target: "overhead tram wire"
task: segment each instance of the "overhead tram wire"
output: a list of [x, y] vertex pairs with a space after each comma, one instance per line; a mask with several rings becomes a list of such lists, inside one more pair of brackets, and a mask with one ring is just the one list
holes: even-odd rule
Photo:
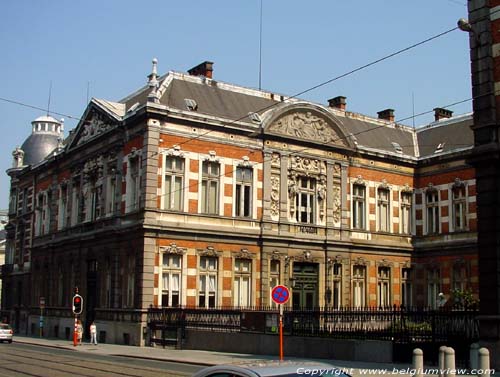
[[[289, 97], [287, 99], [292, 99], [342, 78], [395, 56], [445, 35], [459, 28], [458, 26], [453, 28], [435, 35], [436, 36], [431, 37], [378, 59], [338, 76]], [[2, 101], [45, 112], [47, 109], [6, 98], [0, 97], [0, 101]], [[473, 25], [486, 19], [491, 17], [495, 13], [500, 12], [500, 8], [478, 19], [470, 25]], [[73, 119], [79, 121], [83, 118], [73, 116], [55, 111], [51, 111], [52, 114], [60, 115], [69, 119]], [[233, 124], [238, 121], [245, 119], [249, 115], [245, 115], [226, 124], [224, 127]], [[267, 106], [256, 111], [258, 112], [264, 111], [277, 105], [282, 102]], [[190, 140], [194, 140], [213, 131], [212, 130], [200, 135], [190, 138]], [[182, 143], [189, 142], [187, 141]]]

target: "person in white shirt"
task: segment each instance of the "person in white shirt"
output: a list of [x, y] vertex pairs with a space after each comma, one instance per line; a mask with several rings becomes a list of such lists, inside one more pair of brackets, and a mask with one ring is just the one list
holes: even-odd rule
[[97, 340], [96, 336], [97, 332], [95, 322], [92, 322], [90, 326], [90, 337], [91, 335], [90, 343], [93, 344], [97, 345]]

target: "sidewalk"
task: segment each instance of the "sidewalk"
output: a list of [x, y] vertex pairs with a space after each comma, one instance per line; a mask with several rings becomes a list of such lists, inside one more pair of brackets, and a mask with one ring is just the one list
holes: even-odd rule
[[[141, 347], [110, 344], [105, 344], [93, 345], [88, 343], [84, 343], [80, 346], [74, 347], [72, 341], [59, 339], [52, 339], [22, 336], [16, 335], [13, 342], [64, 349], [94, 354], [138, 358], [162, 361], [168, 361], [179, 362], [197, 365], [206, 366], [239, 362], [250, 362], [260, 360], [271, 360], [279, 358], [275, 355], [260, 355], [229, 353], [195, 350], [177, 350], [168, 348], [154, 347]], [[325, 363], [344, 369], [354, 377], [369, 375], [374, 377], [384, 375], [391, 375], [395, 368], [398, 371], [396, 376], [411, 376], [412, 365], [408, 364], [392, 364], [337, 360], [321, 359], [315, 359], [314, 361]], [[286, 358], [284, 359], [303, 360], [307, 359], [295, 358]], [[491, 376], [500, 376], [498, 372]], [[429, 367], [429, 369], [437, 369], [437, 367]]]

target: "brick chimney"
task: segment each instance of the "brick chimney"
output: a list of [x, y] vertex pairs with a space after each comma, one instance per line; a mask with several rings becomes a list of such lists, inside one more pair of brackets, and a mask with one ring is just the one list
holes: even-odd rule
[[394, 110], [392, 109], [387, 109], [377, 112], [379, 120], [380, 119], [382, 119], [393, 122], [395, 119], [394, 114]]
[[452, 117], [453, 111], [442, 108], [434, 108], [434, 113], [435, 121], [438, 121], [442, 119], [447, 119]]
[[338, 96], [334, 98], [328, 100], [329, 107], [338, 109], [343, 110], [347, 109], [346, 108], [346, 97], [342, 96]]
[[213, 69], [213, 62], [206, 61], [188, 70], [188, 73], [193, 76], [204, 76], [204, 77], [212, 79]]

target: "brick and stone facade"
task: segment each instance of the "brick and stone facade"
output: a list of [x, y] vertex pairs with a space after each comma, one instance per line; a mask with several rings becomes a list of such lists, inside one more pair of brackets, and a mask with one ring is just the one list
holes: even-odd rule
[[12, 203], [9, 213], [8, 261], [2, 276], [13, 295], [1, 307], [20, 333], [32, 333], [37, 330], [40, 296], [46, 299], [46, 335], [64, 337], [72, 322], [70, 300], [75, 286], [84, 298], [84, 322], [95, 321], [108, 342], [143, 344], [147, 308], [162, 306], [271, 306], [270, 290], [279, 283], [292, 288], [291, 307], [416, 305], [438, 307], [437, 296], [441, 291], [451, 303], [453, 289], [466, 290], [478, 298], [476, 171], [466, 160], [472, 151], [471, 115], [437, 117], [435, 122], [416, 130], [394, 122], [394, 109], [381, 119], [346, 111], [346, 97], [325, 106], [213, 80], [213, 63], [205, 62], [189, 74], [171, 72], [158, 78], [155, 63], [147, 85], [119, 102], [92, 99], [76, 128], [57, 150], [33, 165], [19, 162], [10, 170]]

